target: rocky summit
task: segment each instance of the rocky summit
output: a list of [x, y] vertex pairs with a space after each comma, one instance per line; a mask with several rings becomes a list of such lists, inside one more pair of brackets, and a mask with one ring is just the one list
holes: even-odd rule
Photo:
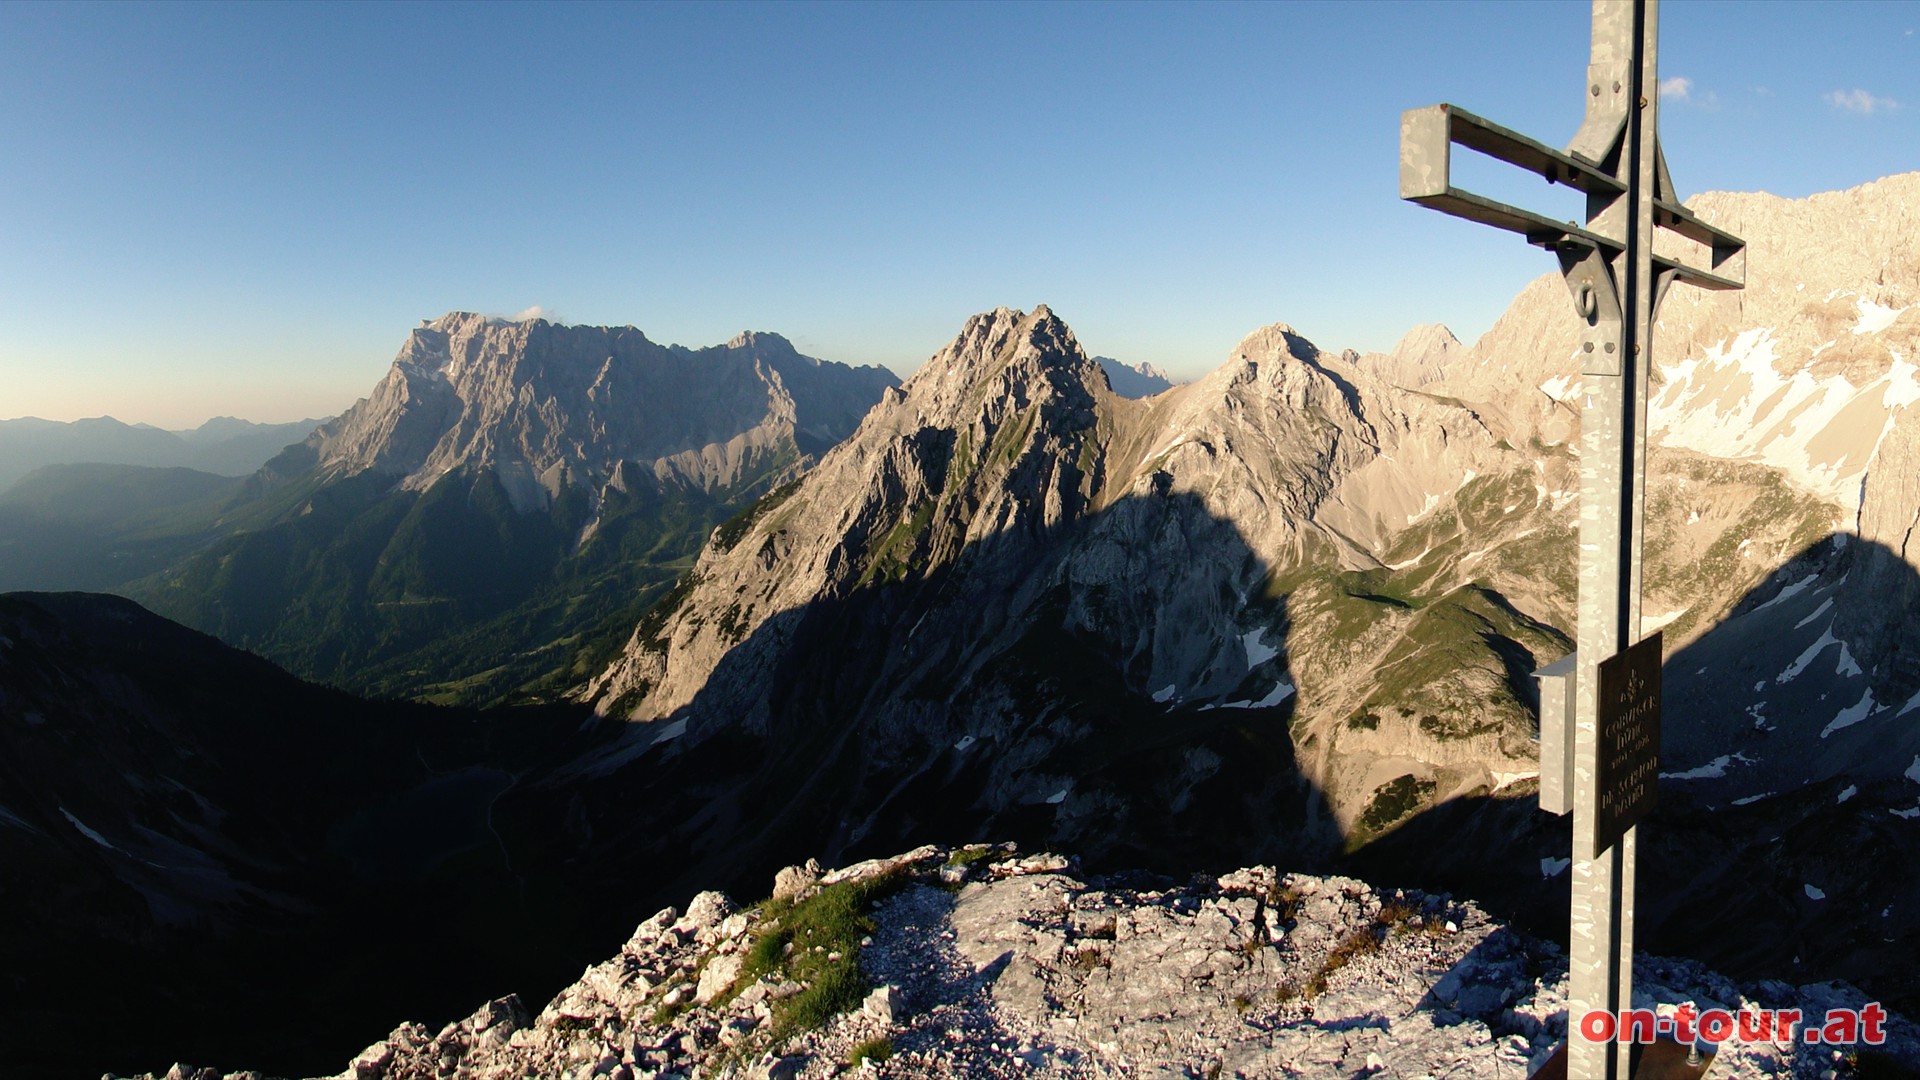
[[[506, 996], [438, 1029], [407, 1022], [351, 1060], [337, 1080], [500, 1080], [529, 1076], [624, 1080], [813, 1080], [842, 1076], [917, 1078], [1447, 1078], [1519, 1080], [1543, 1063], [1566, 1034], [1565, 959], [1559, 950], [1494, 921], [1472, 902], [1411, 891], [1379, 891], [1353, 879], [1286, 874], [1264, 865], [1181, 883], [1144, 874], [1088, 875], [1059, 854], [1020, 855], [1008, 844], [927, 848], [823, 873], [816, 863], [782, 870], [769, 900], [742, 909], [722, 893], [706, 892], [644, 920], [616, 956], [591, 967], [537, 1012]], [[1668, 1016], [1678, 1009], [1797, 1008], [1813, 1016], [1867, 1001], [1847, 984], [1735, 983], [1695, 963], [1641, 957], [1635, 967], [1635, 1005]], [[1895, 1015], [1883, 1045], [1725, 1044], [1711, 1072], [1724, 1080], [1889, 1076], [1920, 1067], [1920, 1027]], [[168, 1080], [220, 1080], [219, 1071], [175, 1065]]]

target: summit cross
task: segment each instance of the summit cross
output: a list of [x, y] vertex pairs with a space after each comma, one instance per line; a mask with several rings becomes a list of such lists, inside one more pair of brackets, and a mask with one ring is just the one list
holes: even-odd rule
[[[1626, 1080], [1632, 1067], [1627, 1041], [1589, 1041], [1579, 1020], [1595, 1009], [1614, 1014], [1631, 1005], [1636, 822], [1651, 808], [1658, 776], [1660, 637], [1641, 634], [1641, 568], [1648, 387], [1655, 314], [1675, 280], [1721, 291], [1744, 287], [1745, 242], [1701, 220], [1679, 203], [1658, 138], [1657, 0], [1594, 0], [1584, 121], [1564, 152], [1447, 104], [1410, 110], [1401, 117], [1401, 198], [1517, 234], [1556, 255], [1582, 325], [1580, 499], [1577, 652], [1542, 671], [1541, 805], [1549, 811], [1574, 815], [1567, 1045], [1548, 1071], [1587, 1080]], [[1456, 143], [1586, 194], [1586, 223], [1562, 221], [1461, 190], [1450, 183], [1451, 152]], [[1686, 1075], [1699, 1076], [1705, 1065], [1694, 1059]]]

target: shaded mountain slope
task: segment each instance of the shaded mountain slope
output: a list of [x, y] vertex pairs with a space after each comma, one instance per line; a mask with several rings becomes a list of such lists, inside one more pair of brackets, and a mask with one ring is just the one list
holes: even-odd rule
[[[519, 852], [540, 842], [513, 829], [513, 792], [526, 775], [588, 747], [578, 715], [531, 711], [486, 715], [414, 705], [371, 703], [296, 680], [268, 664], [111, 596], [12, 593], [0, 597], [0, 865], [0, 967], [0, 1035], [10, 1076], [67, 1076], [130, 1068], [161, 1039], [228, 1054], [244, 1043], [267, 1069], [289, 1073], [315, 1069], [403, 1011], [452, 1008], [478, 989], [549, 981], [567, 972], [577, 930], [564, 880], [518, 878]], [[482, 958], [474, 947], [508, 924], [525, 943]]]
[[188, 555], [216, 535], [221, 511], [245, 481], [188, 469], [121, 465], [70, 464], [46, 466], [31, 473], [0, 495], [0, 590], [105, 590], [159, 570]]

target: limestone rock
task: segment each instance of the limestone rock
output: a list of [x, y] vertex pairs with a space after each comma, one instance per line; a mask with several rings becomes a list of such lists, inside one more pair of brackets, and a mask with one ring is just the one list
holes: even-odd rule
[[[937, 875], [957, 851], [936, 849], [875, 861], [895, 866], [902, 885], [867, 911], [874, 929], [856, 957], [859, 977], [870, 989], [859, 1006], [800, 1031], [768, 1022], [788, 992], [719, 1000], [706, 994], [677, 1006], [675, 995], [634, 990], [613, 972], [648, 972], [662, 982], [704, 960], [710, 973], [723, 960], [688, 934], [664, 933], [595, 967], [504, 1042], [471, 1037], [524, 1021], [516, 1000], [500, 998], [437, 1036], [409, 1023], [353, 1059], [343, 1080], [501, 1080], [530, 1076], [824, 1080], [842, 1074], [856, 1048], [889, 1047], [871, 1072], [896, 1079], [1015, 1076], [1055, 1080], [1107, 1080], [1154, 1076], [1448, 1076], [1474, 1080], [1521, 1080], [1566, 1036], [1564, 954], [1501, 924], [1473, 904], [1411, 891], [1380, 892], [1356, 879], [1289, 874], [1259, 865], [1178, 886], [1050, 871], [974, 881], [953, 892]], [[1865, 996], [1841, 984], [1791, 985], [1775, 980], [1743, 987], [1693, 962], [1637, 957], [1635, 1006], [1670, 1011], [1682, 1001], [1704, 1008], [1859, 1008]], [[1828, 1066], [1827, 1048], [1790, 1044], [1728, 1045], [1715, 1063], [1715, 1075], [1740, 1080], [1803, 1074]], [[1920, 1027], [1896, 1014], [1878, 1054], [1887, 1069], [1920, 1067]], [[1277, 908], [1292, 932], [1277, 940], [1260, 933]], [[215, 1072], [178, 1066], [169, 1077], [214, 1080]], [[696, 899], [689, 910], [731, 906]]]
[[779, 900], [789, 898], [818, 881], [822, 873], [822, 868], [816, 859], [809, 859], [804, 865], [785, 867], [776, 874], [772, 894], [772, 899]]
[[716, 956], [701, 972], [694, 1000], [700, 1004], [707, 1004], [731, 988], [737, 979], [744, 965], [744, 957], [737, 954]]

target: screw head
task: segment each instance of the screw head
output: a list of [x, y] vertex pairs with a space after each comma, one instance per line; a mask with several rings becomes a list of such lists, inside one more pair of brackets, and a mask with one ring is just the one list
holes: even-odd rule
[[1596, 97], [1600, 94], [1601, 90], [1600, 86], [1597, 84], [1592, 84], [1591, 89], [1591, 94]]
[[1584, 342], [1583, 351], [1590, 353], [1593, 351], [1593, 343], [1590, 341]]
[[1604, 351], [1610, 354], [1615, 351], [1615, 344], [1610, 341], [1605, 344]]

